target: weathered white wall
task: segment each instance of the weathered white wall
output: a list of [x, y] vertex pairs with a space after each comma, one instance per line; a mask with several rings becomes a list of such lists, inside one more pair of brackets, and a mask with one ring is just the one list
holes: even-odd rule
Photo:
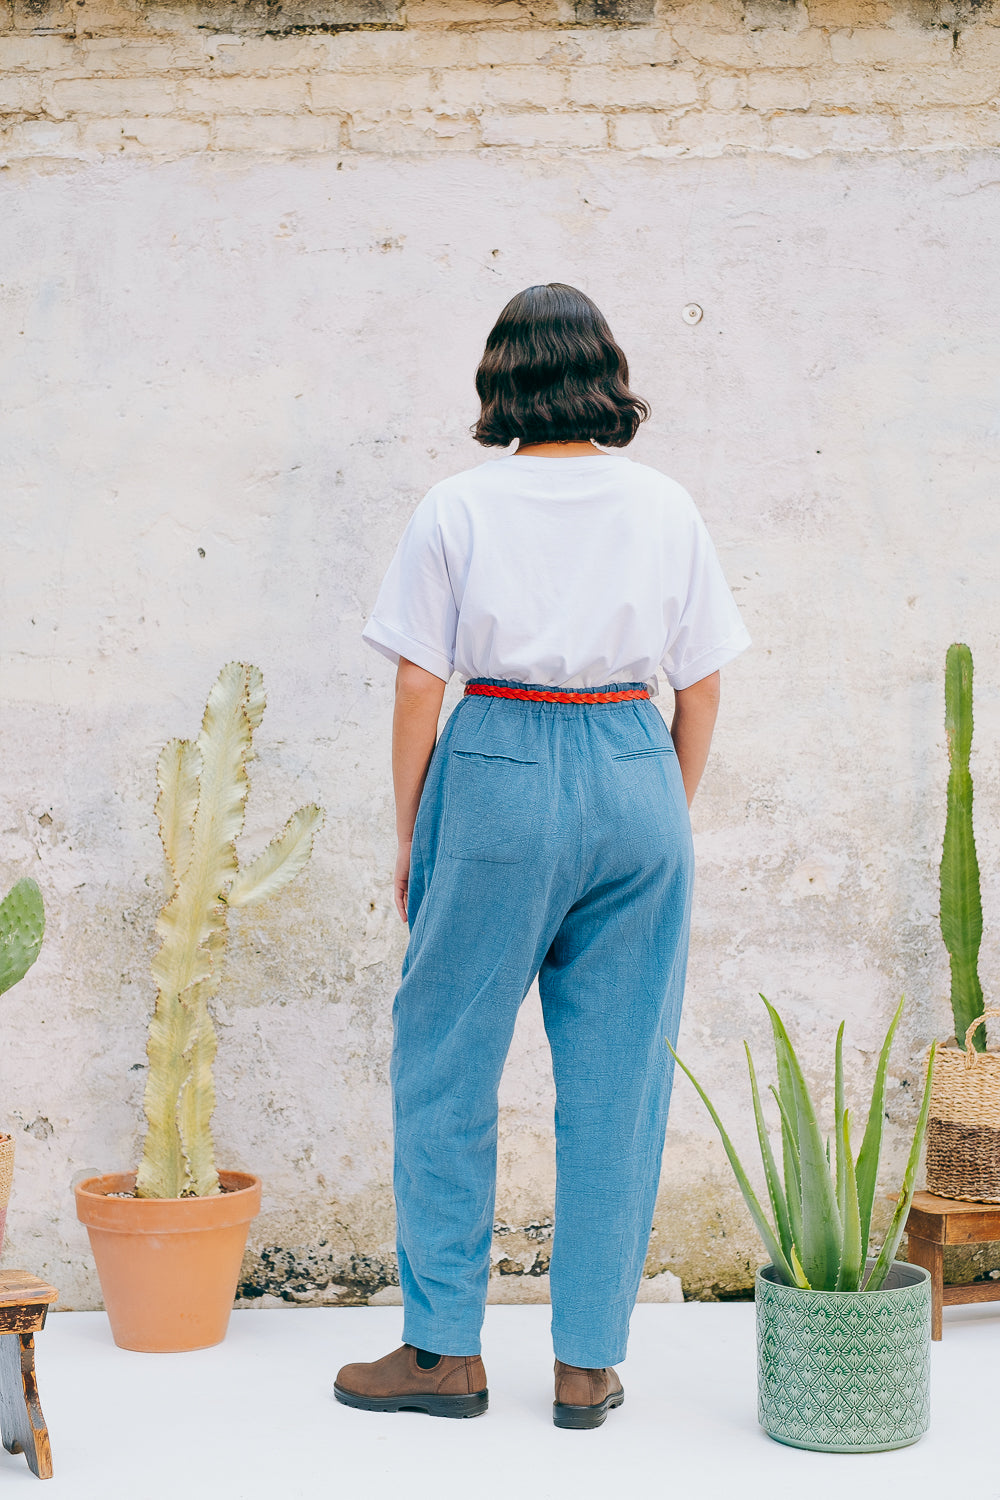
[[[360, 625], [409, 510], [432, 481], [474, 461], [472, 373], [487, 329], [508, 295], [530, 281], [561, 278], [583, 285], [606, 309], [655, 414], [633, 452], [677, 476], [699, 498], [756, 643], [726, 674], [718, 742], [695, 813], [700, 876], [683, 1046], [749, 1151], [740, 1038], [766, 1046], [758, 989], [786, 1010], [817, 1083], [828, 1077], [836, 1022], [848, 1016], [850, 1072], [865, 1079], [896, 997], [909, 995], [889, 1100], [895, 1169], [926, 1043], [949, 1032], [946, 961], [936, 930], [936, 865], [943, 822], [942, 662], [949, 641], [968, 639], [977, 660], [977, 813], [987, 924], [983, 976], [993, 983], [1000, 958], [1000, 607], [997, 600], [998, 172], [992, 105], [966, 118], [933, 103], [941, 150], [908, 150], [913, 89], [934, 87], [999, 34], [986, 18], [954, 38], [941, 16], [879, 12], [838, 46], [884, 49], [870, 70], [896, 105], [870, 100], [851, 130], [896, 113], [884, 149], [847, 139], [839, 104], [769, 115], [766, 134], [733, 155], [727, 135], [750, 92], [788, 80], [804, 36], [832, 33], [800, 7], [778, 20], [717, 8], [693, 20], [688, 42], [731, 48], [697, 76], [700, 101], [738, 74], [729, 126], [702, 118], [700, 143], [672, 155], [673, 125], [655, 108], [637, 135], [606, 134], [622, 97], [610, 72], [592, 81], [606, 107], [593, 143], [566, 132], [567, 149], [480, 145], [481, 134], [396, 156], [415, 136], [291, 137], [288, 79], [275, 86], [275, 115], [248, 103], [242, 134], [149, 145], [133, 119], [118, 149], [90, 132], [82, 94], [67, 117], [13, 120], [19, 156], [0, 177], [0, 422], [4, 611], [0, 641], [0, 884], [32, 872], [46, 892], [50, 928], [39, 965], [3, 1002], [0, 1098], [20, 1153], [5, 1258], [51, 1276], [69, 1306], [94, 1305], [98, 1290], [69, 1190], [77, 1172], [130, 1166], [137, 1159], [152, 932], [163, 884], [153, 809], [155, 755], [165, 738], [192, 733], [217, 667], [234, 656], [259, 663], [269, 692], [249, 810], [249, 852], [308, 798], [329, 811], [310, 871], [274, 904], [236, 917], [219, 1018], [219, 1158], [264, 1175], [266, 1210], [254, 1230], [245, 1291], [322, 1300], [364, 1296], [392, 1276], [388, 1015], [405, 935], [391, 912], [390, 667], [359, 644]], [[673, 1270], [701, 1294], [747, 1285], [757, 1246], [699, 1104], [677, 1088], [649, 1271]], [[496, 1257], [510, 1270], [543, 1267], [552, 1205], [551, 1092], [543, 1033], [529, 1001], [505, 1081]], [[434, 47], [464, 47], [483, 87], [489, 45], [534, 51], [539, 77], [578, 46], [614, 60], [660, 30], [530, 29], [514, 18], [508, 30], [433, 31]], [[431, 43], [427, 30], [229, 40], [230, 53], [268, 71], [281, 48], [374, 60]], [[0, 56], [71, 58], [99, 93], [99, 52], [153, 72], [166, 53], [26, 32], [0, 40]], [[598, 118], [564, 92], [565, 108], [532, 113], [536, 124]], [[540, 1278], [502, 1276], [497, 1296], [542, 1293]], [[680, 319], [690, 300], [706, 309], [696, 328]], [[55, 61], [35, 83], [55, 99]], [[178, 46], [208, 47], [177, 24]]]

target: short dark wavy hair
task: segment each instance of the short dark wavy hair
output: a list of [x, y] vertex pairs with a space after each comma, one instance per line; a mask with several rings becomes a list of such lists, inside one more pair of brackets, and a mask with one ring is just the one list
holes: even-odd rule
[[524, 444], [591, 440], [604, 446], [625, 447], [651, 412], [647, 403], [628, 389], [628, 364], [599, 308], [583, 292], [563, 283], [531, 285], [506, 304], [490, 334], [476, 376], [476, 389], [483, 406], [472, 432], [478, 443], [502, 448], [516, 439]]

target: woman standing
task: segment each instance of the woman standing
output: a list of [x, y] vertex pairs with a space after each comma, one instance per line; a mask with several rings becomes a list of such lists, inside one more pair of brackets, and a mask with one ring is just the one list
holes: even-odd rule
[[[624, 1399], [617, 1373], [648, 1247], [673, 1074], [666, 1039], [676, 1042], [686, 967], [692, 875], [689, 808], [708, 756], [719, 698], [719, 669], [750, 643], [704, 527], [687, 492], [655, 470], [600, 450], [627, 446], [649, 409], [628, 387], [627, 363], [596, 305], [569, 285], [531, 286], [508, 303], [489, 337], [475, 383], [483, 406], [474, 436], [483, 445], [517, 450], [436, 485], [415, 510], [382, 587], [364, 639], [398, 665], [393, 736], [393, 770], [399, 843], [394, 899], [411, 932], [393, 1012], [392, 1082], [399, 1273], [404, 1307], [403, 1347], [375, 1362], [344, 1366], [334, 1387], [339, 1401], [368, 1409], [471, 1417], [487, 1410], [487, 1382], [480, 1351], [494, 1218], [498, 1087], [520, 1005], [537, 975], [554, 1073], [557, 1182], [550, 1276], [556, 1383], [554, 1421], [564, 1427], [595, 1427]], [[649, 682], [663, 671], [676, 696], [671, 732], [650, 700]], [[466, 680], [465, 693], [434, 746], [444, 687], [453, 671]]]

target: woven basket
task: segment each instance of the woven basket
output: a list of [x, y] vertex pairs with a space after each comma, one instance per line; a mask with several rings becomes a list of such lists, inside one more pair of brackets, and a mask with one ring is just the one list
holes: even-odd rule
[[1000, 1203], [1000, 1054], [975, 1052], [971, 1038], [986, 1018], [1000, 1015], [999, 1010], [987, 1010], [967, 1028], [965, 1052], [956, 1047], [939, 1048], [936, 1054], [927, 1135], [926, 1175], [928, 1191], [935, 1195], [971, 1202]]
[[10, 1135], [0, 1135], [0, 1209], [6, 1209], [9, 1203], [13, 1178], [14, 1156], [14, 1141]]
[[15, 1147], [13, 1137], [3, 1134], [0, 1138], [0, 1249], [2, 1249], [5, 1228], [7, 1208], [9, 1202], [13, 1177]]

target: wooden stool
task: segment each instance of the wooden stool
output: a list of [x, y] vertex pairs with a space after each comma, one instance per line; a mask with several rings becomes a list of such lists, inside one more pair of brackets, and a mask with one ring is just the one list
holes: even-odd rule
[[968, 1202], [944, 1198], [920, 1190], [914, 1194], [906, 1225], [909, 1262], [930, 1271], [932, 1288], [932, 1340], [942, 1339], [942, 1306], [995, 1301], [1000, 1301], [1000, 1280], [960, 1285], [944, 1285], [943, 1280], [943, 1252], [946, 1245], [963, 1245], [1000, 1240], [1000, 1205]]
[[57, 1300], [57, 1290], [28, 1272], [0, 1270], [0, 1428], [5, 1448], [12, 1453], [23, 1452], [33, 1473], [42, 1480], [51, 1477], [53, 1472], [48, 1434], [38, 1398], [34, 1361], [34, 1333], [43, 1328], [49, 1304]]

